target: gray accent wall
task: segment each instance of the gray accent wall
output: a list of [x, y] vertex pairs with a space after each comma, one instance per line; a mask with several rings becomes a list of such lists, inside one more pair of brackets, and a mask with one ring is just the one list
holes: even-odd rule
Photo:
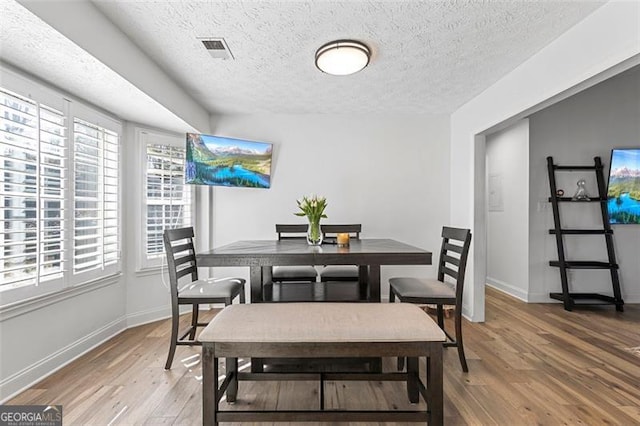
[[[600, 156], [605, 166], [605, 181], [608, 175], [611, 148], [640, 147], [640, 67], [636, 67], [530, 116], [530, 192], [529, 197], [530, 227], [530, 278], [529, 301], [549, 301], [548, 293], [560, 291], [561, 287], [558, 269], [548, 266], [548, 261], [557, 259], [557, 251], [554, 237], [547, 232], [553, 225], [551, 206], [548, 202], [549, 190], [546, 157], [551, 155], [557, 164], [593, 164], [594, 156]], [[614, 225], [614, 242], [619, 265], [622, 293], [626, 303], [640, 302], [640, 225]], [[606, 260], [606, 250], [603, 236], [566, 236], [567, 260]], [[594, 203], [583, 204], [565, 203], [561, 206], [561, 217], [564, 227], [601, 227], [601, 222], [598, 205]], [[571, 270], [569, 279], [571, 291], [611, 293], [611, 283], [608, 270]], [[587, 188], [590, 194], [596, 195], [595, 173], [591, 172], [558, 173], [558, 188], [564, 189], [566, 195], [571, 196], [575, 192], [577, 179], [586, 178]]]

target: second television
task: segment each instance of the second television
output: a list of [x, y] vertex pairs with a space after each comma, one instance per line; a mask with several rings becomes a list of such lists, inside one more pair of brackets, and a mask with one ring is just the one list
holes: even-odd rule
[[619, 148], [612, 150], [608, 186], [608, 199], [607, 204], [610, 224], [640, 224], [640, 148]]
[[186, 160], [185, 183], [234, 187], [270, 188], [272, 152], [272, 144], [203, 134], [186, 133]]

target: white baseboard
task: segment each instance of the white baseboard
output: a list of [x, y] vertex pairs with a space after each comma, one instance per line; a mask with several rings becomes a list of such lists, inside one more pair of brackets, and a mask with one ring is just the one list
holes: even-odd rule
[[0, 404], [2, 404], [24, 390], [34, 385], [96, 347], [120, 333], [126, 329], [126, 319], [122, 317], [111, 322], [78, 340], [20, 371], [19, 371], [0, 381]]
[[523, 301], [527, 302], [531, 302], [529, 295], [523, 290], [512, 285], [499, 280], [493, 278], [487, 277], [486, 280], [486, 284], [495, 289], [512, 296]]
[[162, 306], [141, 311], [137, 312], [127, 315], [126, 320], [126, 329], [150, 323], [156, 321], [166, 319], [171, 317], [171, 311], [170, 307], [166, 306]]

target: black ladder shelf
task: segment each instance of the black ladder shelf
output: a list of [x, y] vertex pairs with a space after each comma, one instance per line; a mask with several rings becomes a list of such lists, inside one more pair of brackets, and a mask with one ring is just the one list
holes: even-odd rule
[[[559, 260], [549, 262], [550, 266], [559, 267], [562, 289], [562, 293], [550, 293], [550, 298], [563, 301], [565, 310], [571, 311], [576, 305], [589, 305], [612, 304], [616, 305], [616, 310], [622, 312], [624, 303], [621, 295], [618, 272], [618, 265], [616, 260], [613, 242], [613, 231], [610, 227], [607, 208], [607, 196], [603, 173], [603, 167], [600, 157], [594, 157], [594, 166], [564, 166], [553, 164], [553, 157], [547, 157], [547, 161], [551, 196], [549, 200], [552, 204], [555, 229], [550, 229], [549, 233], [555, 235]], [[592, 197], [587, 200], [574, 200], [570, 197], [562, 197], [557, 194], [555, 174], [558, 171], [595, 171], [598, 189], [598, 198]], [[602, 217], [602, 229], [565, 229], [561, 227], [559, 207], [560, 202], [576, 202], [580, 203], [591, 202], [599, 203]], [[570, 261], [566, 260], [563, 235], [604, 235], [607, 249], [608, 261]], [[613, 290], [613, 297], [596, 293], [578, 293], [569, 291], [567, 269], [609, 269]]]

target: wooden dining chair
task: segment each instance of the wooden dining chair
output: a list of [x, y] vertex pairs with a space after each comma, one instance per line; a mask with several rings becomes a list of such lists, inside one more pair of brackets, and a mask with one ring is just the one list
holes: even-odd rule
[[[337, 281], [359, 281], [359, 267], [356, 265], [326, 265], [320, 272], [320, 282]], [[320, 226], [323, 234], [323, 241], [335, 241], [338, 233], [348, 233], [351, 239], [360, 239], [360, 235], [362, 228], [362, 224], [328, 224]]]
[[[170, 349], [164, 369], [170, 370], [177, 345], [201, 345], [196, 339], [196, 328], [205, 326], [209, 323], [198, 322], [199, 304], [224, 303], [226, 307], [238, 296], [241, 303], [245, 303], [245, 280], [241, 278], [232, 278], [199, 280], [193, 239], [194, 232], [192, 227], [165, 230], [163, 236], [168, 267], [170, 287], [172, 316]], [[179, 333], [179, 305], [192, 305], [191, 325]]]
[[[274, 266], [272, 273], [272, 281], [277, 283], [288, 282], [316, 282], [317, 278], [317, 271], [312, 265], [304, 266]], [[306, 235], [309, 224], [275, 224], [278, 240], [306, 240]]]
[[[443, 227], [442, 232], [442, 243], [439, 262], [437, 279], [415, 278], [398, 277], [389, 279], [390, 288], [389, 301], [394, 303], [396, 296], [402, 302], [431, 305], [436, 305], [437, 321], [439, 326], [445, 333], [448, 340], [444, 343], [445, 347], [457, 347], [462, 370], [468, 373], [468, 368], [464, 352], [462, 333], [462, 300], [466, 265], [472, 236], [471, 231], [466, 229]], [[455, 339], [445, 329], [443, 310], [443, 305], [455, 305]], [[404, 358], [398, 358], [398, 368], [402, 370], [404, 363]], [[451, 280], [445, 281], [445, 277], [450, 277]]]

